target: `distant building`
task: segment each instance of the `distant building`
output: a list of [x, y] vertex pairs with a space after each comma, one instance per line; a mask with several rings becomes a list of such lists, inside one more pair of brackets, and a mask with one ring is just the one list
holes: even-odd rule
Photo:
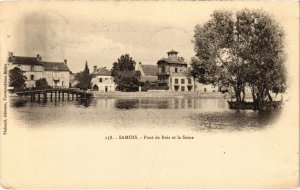
[[106, 68], [106, 67], [101, 68], [97, 69], [97, 66], [94, 66], [94, 69], [92, 73], [93, 77], [91, 82], [92, 84], [92, 89], [95, 91], [99, 91], [106, 92], [115, 91], [116, 87], [116, 85], [114, 81], [114, 79], [111, 75], [111, 71], [107, 69]]
[[8, 60], [9, 64], [9, 70], [14, 68], [17, 67], [22, 71], [24, 76], [27, 78], [25, 82], [26, 88], [30, 88], [35, 87], [36, 83], [36, 81], [44, 77], [47, 81], [49, 86], [56, 87], [69, 87], [69, 69], [67, 65], [67, 61], [61, 62], [48, 62], [42, 61], [42, 58], [38, 53], [36, 57], [14, 56], [12, 52], [11, 53], [10, 51]]
[[158, 86], [161, 87], [165, 87], [173, 91], [194, 91], [194, 81], [193, 77], [189, 76], [187, 64], [182, 57], [177, 57], [178, 52], [173, 50], [167, 52], [168, 56], [167, 58], [163, 58], [157, 61], [158, 69]]
[[195, 91], [203, 93], [213, 93], [218, 92], [219, 88], [218, 90], [218, 86], [214, 86], [210, 84], [205, 84], [199, 83], [196, 79], [195, 82]]
[[70, 73], [69, 69], [67, 65], [67, 61], [65, 58], [64, 62], [43, 62], [44, 70], [44, 78], [46, 78], [48, 85], [55, 87], [69, 87], [70, 81]]
[[157, 86], [158, 78], [157, 73], [158, 75], [158, 69], [157, 65], [145, 65], [140, 62], [137, 68], [137, 71], [140, 71], [141, 75], [141, 82], [145, 82], [148, 81], [151, 85], [152, 86]]
[[75, 75], [77, 74], [73, 73], [70, 73], [70, 87], [75, 88], [79, 82], [75, 79]]

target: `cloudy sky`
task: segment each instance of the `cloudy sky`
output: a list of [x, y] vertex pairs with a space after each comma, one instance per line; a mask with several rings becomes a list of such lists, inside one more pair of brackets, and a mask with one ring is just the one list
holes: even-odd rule
[[[166, 52], [172, 49], [179, 51], [179, 55], [189, 61], [194, 54], [192, 39], [195, 25], [205, 23], [209, 18], [211, 13], [216, 9], [225, 8], [233, 11], [242, 8], [261, 8], [273, 14], [282, 22], [288, 25], [288, 21], [284, 20], [289, 15], [282, 15], [282, 13], [291, 6], [287, 3], [283, 5], [274, 3], [250, 3], [202, 2], [172, 2], [168, 1], [142, 2], [108, 1], [104, 2], [68, 2], [49, 2], [41, 3], [35, 2], [19, 3], [13, 2], [1, 7], [5, 13], [4, 18], [6, 27], [3, 30], [6, 36], [4, 41], [7, 51], [13, 51], [14, 55], [31, 56], [41, 55], [43, 60], [52, 61], [62, 61], [66, 58], [71, 71], [76, 72], [83, 69], [86, 59], [91, 70], [94, 65], [111, 68], [113, 62], [124, 53], [128, 53], [133, 57], [136, 62], [141, 62], [144, 64], [156, 64], [157, 60], [166, 56]], [[283, 14], [289, 14], [287, 11]]]

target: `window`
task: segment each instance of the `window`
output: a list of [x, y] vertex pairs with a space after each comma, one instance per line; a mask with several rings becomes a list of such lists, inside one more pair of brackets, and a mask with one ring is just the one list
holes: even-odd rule
[[192, 84], [192, 81], [189, 77], [188, 80], [188, 84]]
[[162, 66], [161, 69], [162, 69], [162, 73], [165, 73], [165, 66]]
[[99, 82], [102, 83], [102, 78], [99, 78]]
[[34, 71], [34, 65], [31, 65], [31, 71]]
[[185, 86], [181, 86], [181, 91], [185, 91]]
[[175, 79], [175, 84], [178, 84], [179, 80], [178, 82], [178, 79]]
[[176, 91], [178, 91], [179, 87], [179, 85], [174, 85], [175, 92]]
[[185, 79], [181, 79], [181, 84], [185, 84]]
[[34, 80], [34, 75], [30, 75], [30, 79], [33, 80]]
[[178, 71], [178, 68], [175, 68], [175, 73], [179, 72]]

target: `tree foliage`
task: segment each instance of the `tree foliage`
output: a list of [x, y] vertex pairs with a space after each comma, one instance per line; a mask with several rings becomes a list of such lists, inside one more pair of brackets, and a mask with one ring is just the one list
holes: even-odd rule
[[232, 89], [235, 95], [237, 101], [244, 101], [246, 87], [251, 88], [253, 100], [258, 102], [263, 101], [267, 98], [271, 101], [270, 91], [281, 92], [285, 91], [286, 79], [284, 63], [285, 62], [284, 43], [284, 33], [282, 28], [274, 18], [261, 10], [252, 10], [247, 9], [234, 13], [227, 11], [216, 11], [211, 15], [211, 19], [206, 23], [202, 25], [196, 25], [194, 37], [194, 48], [196, 52], [196, 57], [192, 59], [192, 66], [193, 68], [192, 75], [198, 79], [202, 83], [218, 85], [222, 87], [226, 87]]
[[117, 88], [121, 91], [137, 91], [141, 82], [139, 82], [141, 74], [139, 71], [135, 71], [135, 67], [136, 63], [129, 54], [125, 54], [118, 58], [118, 61], [113, 63], [113, 66], [111, 72], [117, 85]]
[[78, 84], [75, 86], [81, 89], [86, 90], [90, 88], [91, 87], [91, 83], [92, 75], [90, 74], [87, 62], [86, 62], [84, 71], [81, 72], [76, 74], [75, 77], [76, 80], [78, 80]]
[[27, 78], [24, 76], [20, 68], [16, 67], [12, 69], [9, 72], [9, 78], [10, 82], [9, 84], [12, 88], [13, 86], [15, 90], [20, 90], [24, 88], [25, 86], [25, 82]]
[[44, 78], [43, 78], [36, 80], [35, 84], [36, 83], [35, 87], [38, 89], [45, 89], [49, 88], [49, 86], [46, 79]]
[[152, 88], [151, 84], [148, 80], [144, 82], [141, 82], [141, 90], [143, 91], [147, 91], [151, 89]]

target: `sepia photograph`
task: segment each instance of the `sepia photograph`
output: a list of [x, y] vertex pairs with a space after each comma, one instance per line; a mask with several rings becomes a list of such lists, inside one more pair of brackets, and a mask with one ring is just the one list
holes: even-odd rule
[[0, 176], [2, 189], [80, 189], [101, 188], [110, 189], [189, 188], [260, 189], [297, 188], [299, 169], [299, 2], [293, 1], [89, 1], [13, 1], [0, 3], [1, 33], [1, 105]]

